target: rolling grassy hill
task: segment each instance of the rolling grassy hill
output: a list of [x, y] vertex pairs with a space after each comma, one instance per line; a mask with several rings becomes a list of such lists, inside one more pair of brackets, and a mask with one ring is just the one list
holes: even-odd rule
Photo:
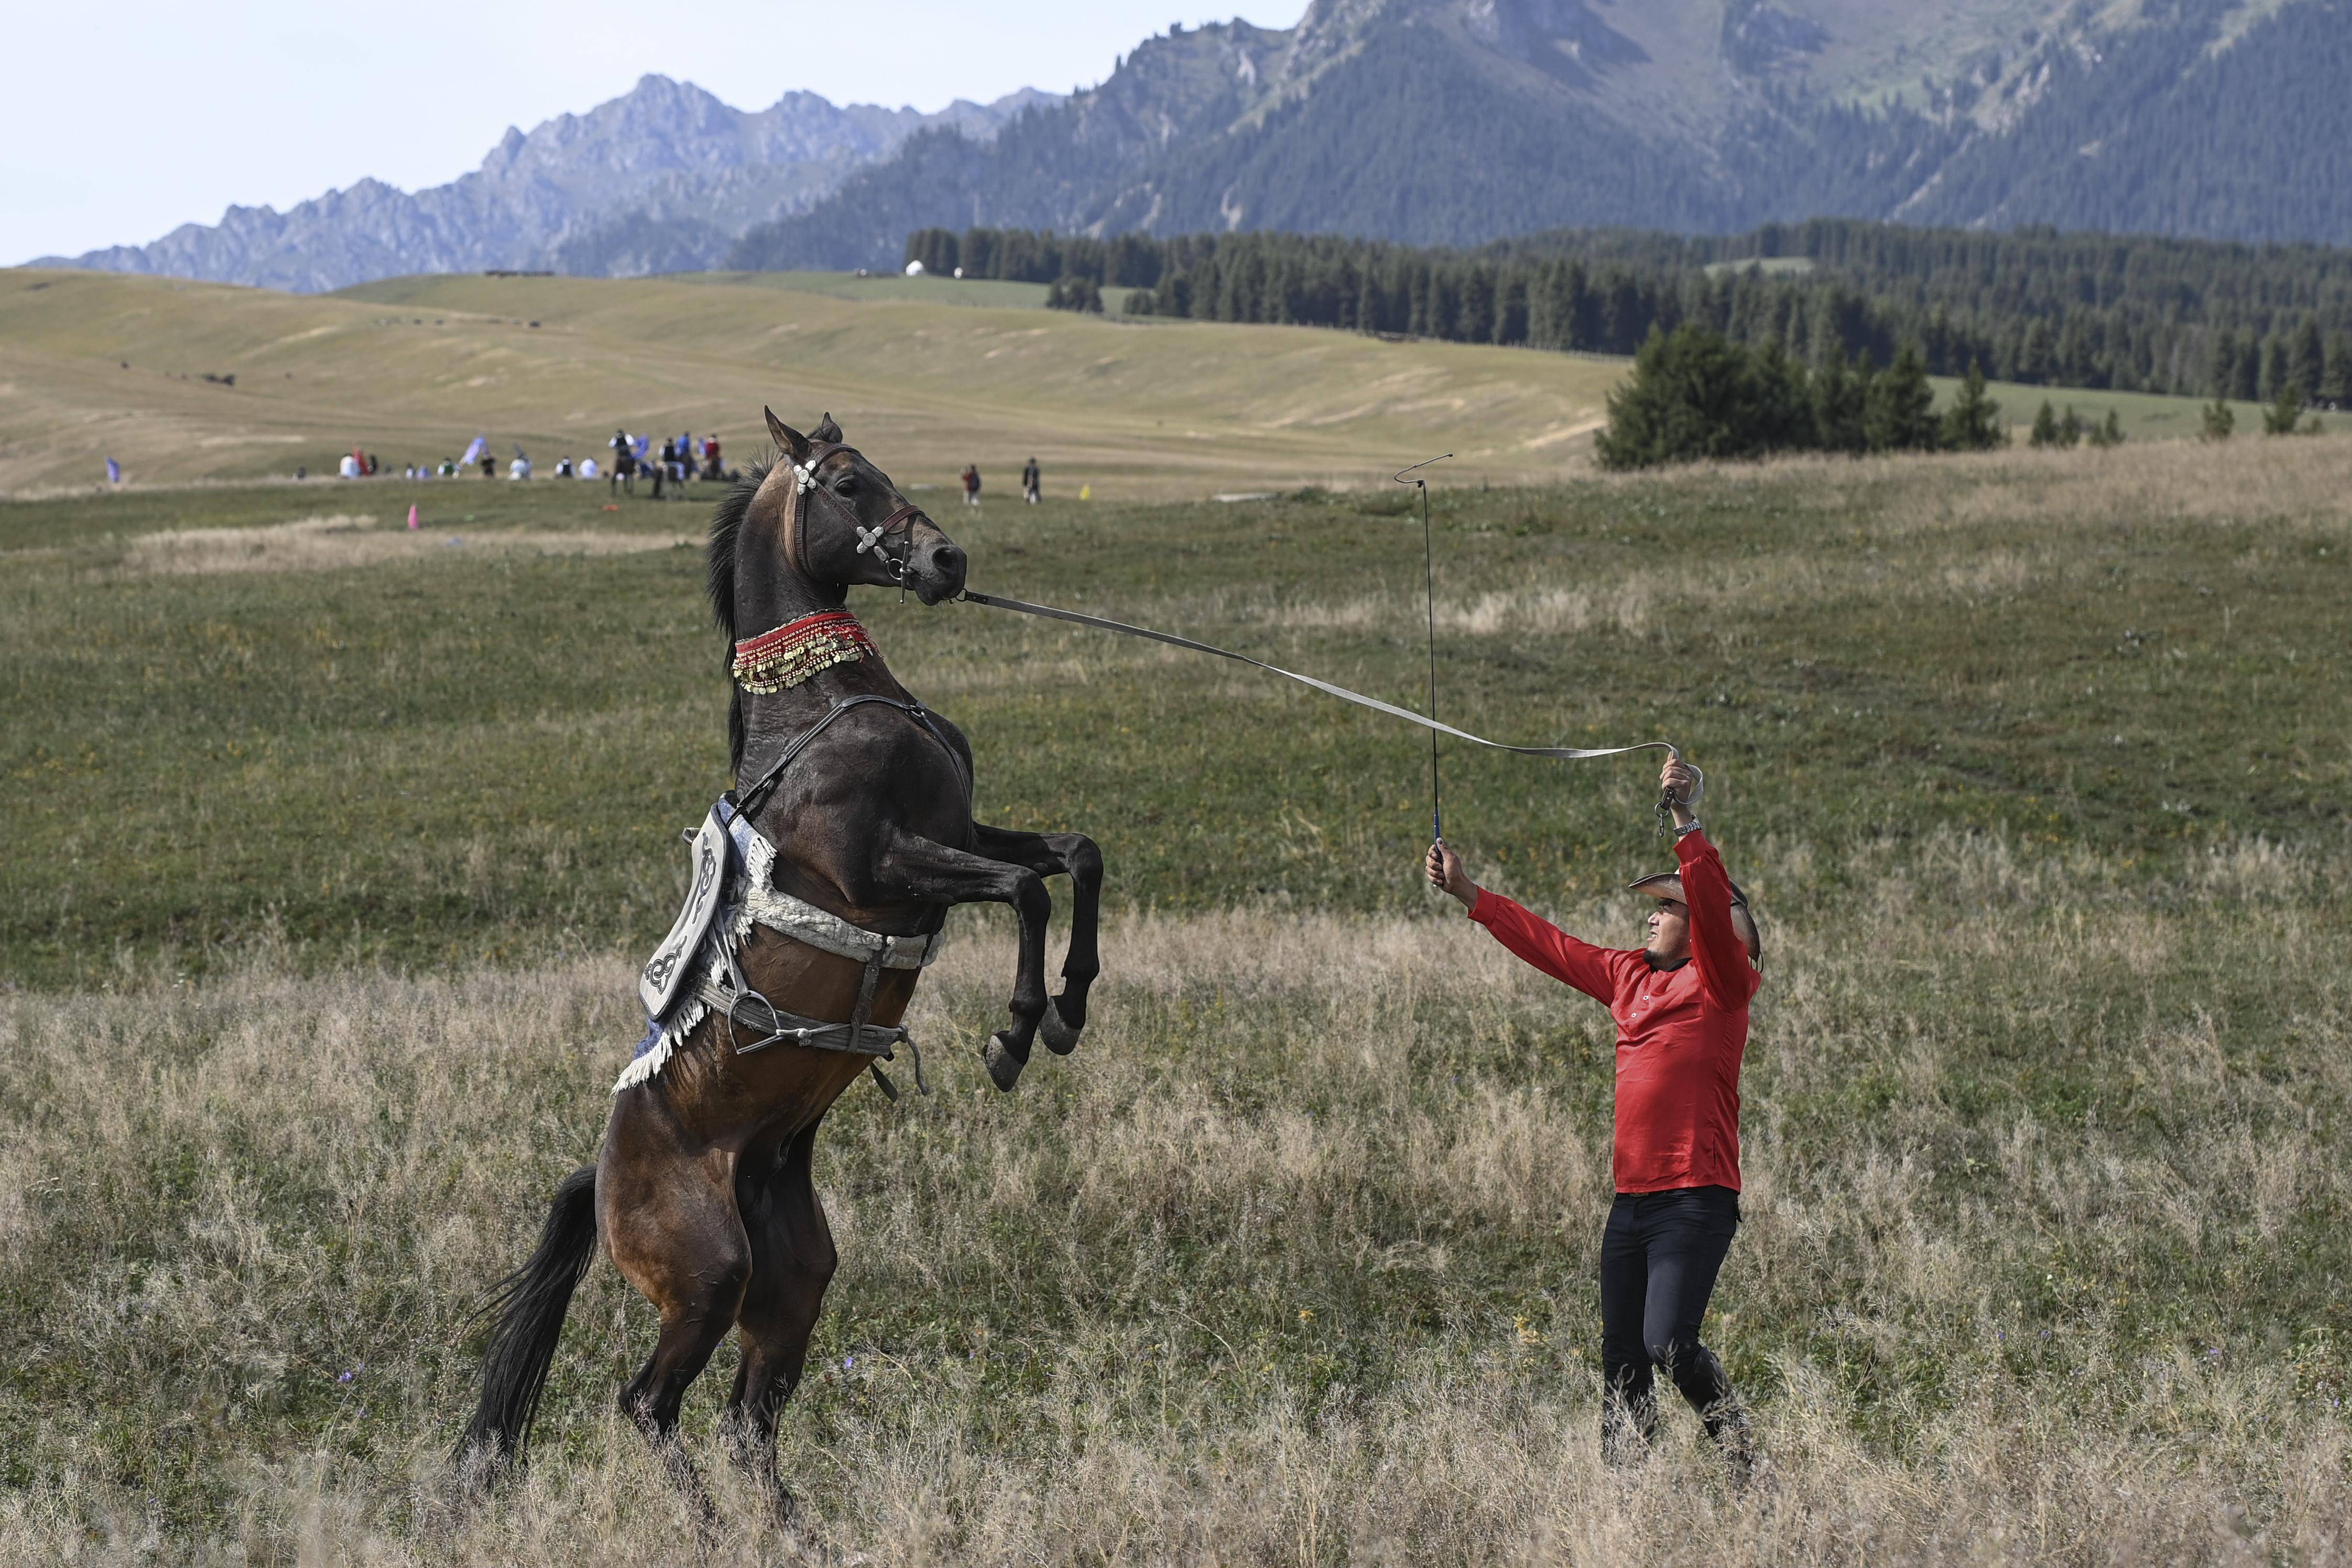
[[[761, 405], [808, 422], [827, 409], [898, 473], [943, 482], [972, 460], [1001, 485], [1034, 452], [1056, 487], [1126, 496], [1382, 479], [1407, 458], [1451, 447], [1497, 479], [1551, 479], [1575, 467], [1617, 363], [1438, 343], [1395, 343], [1315, 330], [1119, 322], [1003, 303], [1043, 297], [1024, 285], [971, 284], [979, 307], [942, 301], [961, 288], [952, 281], [789, 278], [609, 280], [451, 277], [398, 279], [322, 299], [107, 274], [16, 272], [0, 275], [0, 489], [86, 482], [110, 452], [138, 481], [320, 472], [356, 442], [394, 465], [453, 456], [479, 429], [503, 459], [517, 442], [541, 462], [597, 452], [613, 429], [719, 431], [740, 459], [761, 439]], [[236, 374], [234, 387], [203, 382], [204, 374]]]
[[[1452, 483], [1545, 481], [1584, 471], [1605, 392], [1624, 372], [1625, 361], [1426, 342], [1400, 342], [1315, 329], [1091, 318], [1042, 310], [1043, 288], [1018, 283], [819, 274], [704, 275], [628, 280], [457, 276], [395, 279], [323, 298], [104, 273], [0, 272], [0, 493], [91, 484], [111, 454], [137, 484], [326, 472], [356, 442], [394, 467], [454, 456], [480, 430], [502, 460], [520, 443], [550, 472], [556, 456], [599, 454], [612, 429], [719, 431], [738, 461], [761, 444], [761, 406], [808, 422], [827, 409], [903, 483], [946, 483], [971, 460], [1003, 492], [1024, 458], [1038, 455], [1055, 490], [1130, 498], [1383, 482], [1406, 458], [1453, 449]], [[2199, 427], [2193, 401], [2132, 395], [2058, 394], [2088, 414], [2116, 406], [2135, 437], [2189, 435]], [[1996, 385], [2005, 419], [2028, 423], [2046, 389]], [[2259, 429], [2257, 410], [2241, 405], [2241, 431]]]

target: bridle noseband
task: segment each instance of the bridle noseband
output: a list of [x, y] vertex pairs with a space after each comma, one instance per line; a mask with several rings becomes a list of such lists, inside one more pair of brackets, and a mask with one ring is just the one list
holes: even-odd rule
[[[855, 553], [861, 555], [872, 551], [899, 587], [904, 600], [911, 564], [913, 521], [928, 515], [911, 502], [900, 505], [875, 527], [866, 527], [852, 512], [848, 520], [858, 542]], [[804, 575], [809, 506], [803, 498], [814, 489], [841, 503], [815, 481], [815, 469], [830, 458], [840, 451], [862, 456], [845, 444], [814, 442], [805, 461], [790, 465], [793, 476], [793, 513], [784, 529], [786, 563]], [[898, 553], [892, 553], [888, 541], [894, 532], [903, 533], [903, 545]]]

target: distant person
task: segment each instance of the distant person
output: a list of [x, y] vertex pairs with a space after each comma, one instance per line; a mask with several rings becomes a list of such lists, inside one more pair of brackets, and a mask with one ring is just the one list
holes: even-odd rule
[[361, 476], [361, 469], [358, 458], [353, 454], [346, 453], [339, 460], [338, 468], [339, 477], [344, 479], [358, 479]]
[[720, 464], [721, 445], [719, 438], [714, 435], [705, 437], [702, 450], [705, 479], [716, 481], [725, 478]]
[[298, 465], [294, 477], [298, 481], [307, 479], [307, 465]]
[[105, 470], [109, 485], [119, 486], [121, 481], [121, 471], [119, 462], [109, 455], [105, 459]]
[[1041, 499], [1042, 474], [1038, 461], [1034, 456], [1030, 456], [1022, 472], [1022, 482], [1024, 500], [1028, 504], [1036, 504]]
[[485, 448], [480, 457], [479, 461], [482, 477], [486, 479], [494, 479], [496, 474], [496, 462], [493, 455]]
[[439, 467], [438, 477], [445, 479], [457, 477], [457, 464], [454, 458], [445, 457]]
[[554, 477], [564, 479], [575, 478], [572, 459], [567, 454], [560, 458]]
[[970, 507], [977, 508], [980, 504], [980, 494], [982, 487], [982, 479], [976, 465], [968, 463], [961, 476], [965, 504]]
[[509, 479], [515, 481], [529, 480], [532, 475], [533, 466], [525, 452], [518, 446], [515, 458], [509, 467]]
[[645, 461], [643, 465], [650, 474], [652, 484], [651, 499], [657, 501], [665, 499], [666, 480], [670, 465], [657, 458]]
[[1748, 1415], [1715, 1354], [1699, 1341], [1702, 1320], [1739, 1220], [1738, 1081], [1752, 999], [1762, 984], [1760, 933], [1747, 903], [1687, 803], [1697, 779], [1678, 757], [1666, 763], [1659, 781], [1675, 825], [1675, 870], [1638, 879], [1628, 889], [1655, 900], [1644, 948], [1606, 949], [1584, 942], [1471, 880], [1452, 846], [1433, 843], [1424, 859], [1428, 882], [1465, 904], [1470, 919], [1525, 962], [1606, 1005], [1615, 1024], [1613, 1198], [1599, 1249], [1603, 1458], [1614, 1467], [1636, 1464], [1647, 1456], [1657, 1417], [1654, 1369], [1664, 1370], [1715, 1440], [1736, 1484], [1746, 1485], [1757, 1465]]
[[601, 476], [599, 462], [592, 457], [582, 459], [579, 468], [579, 477], [584, 481], [591, 481]]

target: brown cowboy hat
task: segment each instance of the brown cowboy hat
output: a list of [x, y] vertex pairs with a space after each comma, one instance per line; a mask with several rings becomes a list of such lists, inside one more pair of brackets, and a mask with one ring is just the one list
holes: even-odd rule
[[[1735, 931], [1743, 942], [1752, 961], [1760, 964], [1761, 955], [1760, 932], [1743, 890], [1732, 883], [1732, 916]], [[1628, 889], [1661, 900], [1688, 904], [1679, 873], [1668, 872], [1644, 878], [1628, 885]]]

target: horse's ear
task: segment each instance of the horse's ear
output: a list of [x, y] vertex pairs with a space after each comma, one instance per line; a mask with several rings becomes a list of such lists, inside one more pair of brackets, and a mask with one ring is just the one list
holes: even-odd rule
[[843, 433], [829, 413], [824, 414], [820, 423], [812, 433], [812, 440], [832, 444], [840, 444], [843, 439]]
[[775, 444], [793, 464], [798, 465], [807, 460], [811, 448], [809, 439], [782, 423], [771, 410], [763, 407], [768, 429]]

